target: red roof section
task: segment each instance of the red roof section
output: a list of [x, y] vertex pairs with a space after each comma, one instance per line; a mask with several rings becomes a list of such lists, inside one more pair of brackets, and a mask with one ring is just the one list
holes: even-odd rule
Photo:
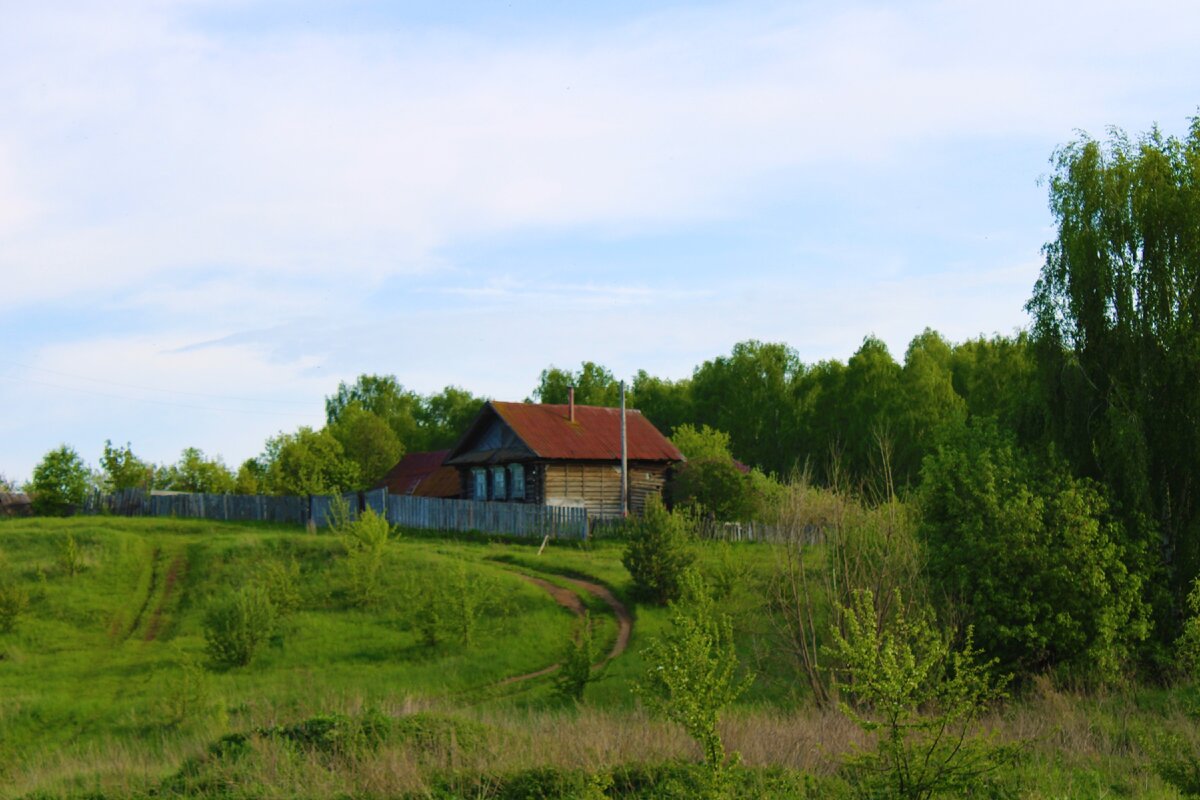
[[[453, 477], [452, 481], [447, 480], [445, 475], [439, 474], [443, 463], [450, 450], [427, 452], [416, 452], [407, 454], [385, 475], [380, 484], [388, 489], [389, 494], [402, 495], [416, 494], [420, 496], [450, 496], [440, 492], [450, 492], [452, 496], [459, 491], [457, 472], [452, 468], [446, 468]], [[437, 491], [439, 494], [427, 494], [428, 491]]]
[[[620, 410], [615, 408], [575, 405], [575, 422], [568, 420], [569, 407], [564, 404], [535, 404], [491, 401], [491, 405], [500, 417], [539, 457], [553, 459], [598, 460], [619, 460], [621, 455], [620, 436]], [[627, 410], [626, 415], [627, 458], [632, 461], [681, 461], [685, 458], [676, 447], [665, 437], [638, 410]]]

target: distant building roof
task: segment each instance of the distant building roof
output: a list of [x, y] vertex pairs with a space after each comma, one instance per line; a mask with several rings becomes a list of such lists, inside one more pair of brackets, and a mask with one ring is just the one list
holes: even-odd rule
[[457, 471], [451, 467], [443, 467], [443, 463], [450, 452], [448, 449], [428, 452], [416, 452], [407, 454], [381, 480], [380, 485], [387, 488], [389, 494], [434, 497], [454, 497], [460, 493], [460, 482]]
[[[621, 457], [620, 429], [621, 414], [618, 408], [574, 405], [574, 421], [570, 421], [570, 407], [565, 404], [537, 404], [492, 401], [486, 404], [469, 431], [450, 453], [447, 463], [462, 464], [504, 460], [517, 454], [513, 442], [497, 442], [493, 448], [480, 445], [475, 442], [484, 432], [493, 416], [503, 422], [523, 445], [527, 456], [544, 459], [563, 460], [616, 461]], [[638, 410], [627, 410], [626, 415], [627, 458], [631, 461], [681, 461], [685, 458], [676, 447], [665, 437]]]
[[26, 493], [12, 493], [0, 492], [0, 516], [21, 515], [25, 515], [29, 513], [31, 509], [31, 499]]

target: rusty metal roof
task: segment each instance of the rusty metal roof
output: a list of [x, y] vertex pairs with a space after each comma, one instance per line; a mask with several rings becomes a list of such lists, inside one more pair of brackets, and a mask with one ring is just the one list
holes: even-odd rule
[[[564, 404], [535, 404], [491, 401], [488, 405], [539, 458], [614, 461], [620, 459], [620, 410], [616, 408], [575, 405], [575, 422], [568, 420], [569, 408]], [[626, 417], [628, 459], [632, 461], [684, 461], [681, 452], [637, 410], [627, 410]]]
[[[442, 497], [458, 495], [459, 489], [459, 481], [456, 470], [442, 467], [449, 450], [417, 452], [407, 454], [384, 476], [379, 485], [387, 488], [389, 494], [401, 495], [438, 496]], [[445, 473], [453, 477], [451, 481]]]

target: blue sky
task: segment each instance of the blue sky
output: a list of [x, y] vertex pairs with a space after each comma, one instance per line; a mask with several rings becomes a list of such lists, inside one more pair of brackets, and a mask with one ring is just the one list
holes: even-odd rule
[[1051, 227], [1041, 178], [1053, 149], [1083, 131], [1102, 136], [1107, 125], [1181, 133], [1200, 105], [1200, 8], [1191, 2], [965, 3], [669, 3], [125, 2], [0, 4], [0, 474], [24, 480], [43, 453], [65, 441], [94, 463], [107, 438], [161, 463], [194, 444], [236, 466], [276, 431], [321, 424], [323, 397], [361, 372], [393, 373], [418, 392], [455, 384], [496, 398], [522, 399], [543, 367], [597, 360], [627, 378], [640, 368], [674, 379], [746, 338], [788, 342], [808, 361], [848, 357], [870, 332], [886, 340], [896, 355], [927, 325], [954, 339], [1018, 329]]

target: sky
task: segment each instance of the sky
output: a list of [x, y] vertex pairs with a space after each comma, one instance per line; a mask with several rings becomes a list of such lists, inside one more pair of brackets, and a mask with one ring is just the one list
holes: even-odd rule
[[869, 333], [884, 339], [899, 360], [911, 338], [930, 326], [953, 341], [1018, 330], [1053, 227], [1044, 184], [1054, 149], [1085, 133], [1102, 138], [1109, 126], [1181, 134], [1200, 109], [1200, 4], [1187, 0], [1040, 2], [408, 2], [247, 0], [37, 3], [0, 0], [0, 475], [24, 481], [45, 452], [66, 442], [94, 465], [107, 439], [163, 464], [194, 445], [234, 466], [260, 452], [267, 436], [323, 422], [323, 398], [362, 373], [390, 374], [422, 394], [453, 384], [496, 399], [524, 399], [545, 367], [595, 360], [628, 380], [640, 369], [675, 380], [747, 339], [787, 342], [806, 362], [849, 358]]

